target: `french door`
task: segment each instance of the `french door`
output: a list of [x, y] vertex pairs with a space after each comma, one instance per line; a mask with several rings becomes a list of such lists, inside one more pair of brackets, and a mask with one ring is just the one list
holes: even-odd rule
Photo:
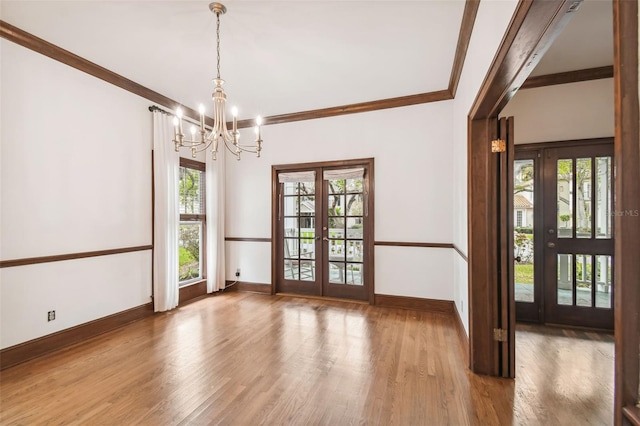
[[613, 145], [607, 144], [546, 150], [544, 191], [550, 199], [544, 206], [544, 242], [543, 246], [545, 267], [545, 322], [607, 329], [613, 329], [614, 322], [613, 303], [613, 256], [614, 252], [612, 207], [613, 197]]
[[372, 299], [373, 281], [372, 259], [373, 251], [373, 195], [371, 191], [371, 178], [373, 171], [373, 159], [302, 165], [273, 166], [275, 210], [273, 224], [275, 238], [274, 249], [274, 292], [291, 293], [362, 300]]
[[613, 258], [614, 252], [613, 229], [613, 144], [603, 143], [542, 145], [537, 149], [533, 145], [516, 153], [513, 170], [514, 194], [513, 204], [514, 236], [514, 277], [517, 320], [607, 329], [613, 329]]

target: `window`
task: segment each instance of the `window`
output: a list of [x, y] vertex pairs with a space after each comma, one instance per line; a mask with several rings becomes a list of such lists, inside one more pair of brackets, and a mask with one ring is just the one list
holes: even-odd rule
[[203, 261], [204, 257], [206, 216], [205, 215], [205, 164], [188, 159], [180, 158], [179, 188], [180, 206], [179, 249], [179, 285], [184, 286], [197, 282], [203, 279], [205, 275]]
[[518, 227], [522, 227], [523, 225], [523, 211], [521, 210], [517, 210], [516, 213], [516, 226]]

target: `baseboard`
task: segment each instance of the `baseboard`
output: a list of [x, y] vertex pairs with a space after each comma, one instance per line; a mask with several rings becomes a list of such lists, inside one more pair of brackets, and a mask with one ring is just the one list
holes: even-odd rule
[[181, 306], [188, 302], [194, 301], [194, 300], [202, 297], [207, 294], [207, 285], [206, 280], [205, 280], [183, 287], [179, 288], [179, 306]]
[[454, 310], [454, 314], [457, 332], [461, 350], [463, 355], [464, 365], [468, 365], [469, 359], [469, 339], [466, 332], [462, 318], [454, 302], [453, 306]]
[[153, 315], [153, 304], [150, 303], [114, 314], [64, 330], [0, 350], [0, 371], [5, 369], [74, 344], [79, 343], [96, 336], [116, 329], [133, 322], [144, 318]]
[[258, 283], [244, 282], [239, 281], [232, 285], [233, 281], [226, 281], [226, 286], [225, 291], [230, 291], [251, 292], [265, 294], [271, 294], [271, 284]]
[[454, 304], [452, 301], [399, 296], [375, 294], [374, 299], [374, 303], [376, 306], [397, 308], [424, 311], [438, 313], [453, 314], [454, 310]]

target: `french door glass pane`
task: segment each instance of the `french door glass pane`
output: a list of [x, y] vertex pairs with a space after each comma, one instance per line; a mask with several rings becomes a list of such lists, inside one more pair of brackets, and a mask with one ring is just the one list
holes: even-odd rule
[[613, 284], [612, 263], [612, 257], [607, 255], [596, 255], [596, 302], [595, 304], [597, 308], [611, 308], [611, 293]]
[[611, 226], [612, 221], [611, 208], [612, 197], [611, 178], [611, 157], [596, 157], [596, 179], [595, 202], [596, 230], [596, 238], [610, 239], [612, 231]]
[[592, 158], [578, 158], [576, 161], [576, 238], [591, 238], [592, 234], [592, 199], [591, 195], [592, 191]]
[[573, 305], [573, 260], [571, 254], [558, 254], [557, 263], [558, 274], [557, 275], [557, 304], [562, 305]]
[[299, 196], [285, 196], [283, 201], [284, 203], [284, 216], [297, 216], [299, 212]]
[[363, 285], [363, 281], [362, 279], [363, 275], [363, 271], [364, 265], [361, 263], [348, 263], [346, 270], [346, 284], [355, 285]]
[[592, 256], [583, 254], [575, 254], [576, 260], [575, 264], [576, 274], [576, 305], [590, 307], [592, 306]]
[[329, 282], [335, 284], [345, 284], [345, 262], [329, 262]]
[[573, 159], [562, 159], [557, 161], [557, 220], [558, 238], [573, 238]]
[[514, 232], [514, 267], [515, 301], [520, 302], [534, 302], [534, 249], [533, 241], [534, 223], [533, 219], [534, 203], [534, 160], [530, 159], [514, 160], [514, 197], [513, 201], [515, 226]]
[[363, 178], [349, 178], [328, 180], [327, 211], [329, 227], [328, 234], [329, 241], [327, 251], [329, 262], [329, 282], [335, 284], [363, 285], [364, 267], [362, 263], [363, 257], [363, 226], [364, 222], [363, 211]]
[[284, 216], [284, 260], [283, 264], [285, 280], [315, 281], [315, 270], [316, 266], [315, 245], [315, 184], [311, 182], [284, 182], [284, 195], [283, 204]]

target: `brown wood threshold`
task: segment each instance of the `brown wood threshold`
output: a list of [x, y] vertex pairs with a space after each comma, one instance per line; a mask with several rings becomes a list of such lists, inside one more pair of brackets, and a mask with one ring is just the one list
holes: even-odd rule
[[380, 241], [375, 241], [373, 245], [380, 246], [384, 246], [407, 247], [411, 247], [434, 248], [454, 248], [454, 245], [450, 243], [440, 243], [418, 242], [402, 242]]
[[272, 238], [263, 238], [243, 237], [225, 237], [225, 241], [247, 242], [272, 242]]
[[26, 342], [0, 350], [0, 371], [35, 358], [87, 340], [91, 338], [116, 329], [133, 322], [153, 315], [153, 304], [149, 303], [139, 306], [54, 333]]
[[369, 305], [368, 301], [359, 300], [342, 298], [331, 297], [311, 295], [300, 294], [292, 293], [280, 293], [276, 293], [276, 296], [292, 297], [299, 298], [318, 300], [327, 301], [341, 302], [346, 303], [353, 303], [363, 305]]
[[[271, 116], [263, 118], [263, 125], [269, 125], [330, 117], [349, 114], [368, 112], [378, 110], [435, 102], [454, 99], [448, 89], [430, 92], [386, 99], [365, 102], [332, 107], [306, 111]], [[255, 123], [253, 119], [247, 119], [238, 121], [238, 128], [254, 127]]]
[[452, 314], [454, 313], [453, 301], [444, 300], [430, 299], [391, 295], [375, 294], [375, 300], [374, 304], [381, 307], [385, 307], [406, 309], [424, 311], [437, 313]]
[[566, 72], [529, 77], [519, 89], [528, 89], [547, 86], [571, 83], [595, 80], [600, 79], [613, 78], [613, 65], [600, 67]]
[[57, 255], [38, 257], [17, 259], [2, 261], [0, 261], [0, 268], [4, 268], [29, 265], [79, 259], [85, 258], [119, 254], [140, 251], [144, 251], [153, 249], [153, 245], [146, 245], [142, 246], [138, 246], [94, 251]]
[[624, 417], [629, 421], [631, 425], [636, 426], [640, 426], [640, 408], [636, 406], [627, 406], [622, 409]]
[[[0, 36], [12, 42], [53, 59], [114, 85], [127, 91], [174, 110], [181, 106], [185, 116], [199, 121], [199, 113], [195, 110], [185, 106], [176, 101], [98, 65], [42, 39], [35, 36], [0, 19]], [[206, 125], [213, 126], [215, 120], [206, 116]]]
[[454, 243], [453, 248], [460, 256], [466, 262], [468, 262], [468, 258]]
[[449, 93], [455, 98], [459, 81], [462, 71], [471, 36], [480, 2], [480, 0], [466, 0], [455, 54], [454, 61], [452, 67], [448, 89]]

